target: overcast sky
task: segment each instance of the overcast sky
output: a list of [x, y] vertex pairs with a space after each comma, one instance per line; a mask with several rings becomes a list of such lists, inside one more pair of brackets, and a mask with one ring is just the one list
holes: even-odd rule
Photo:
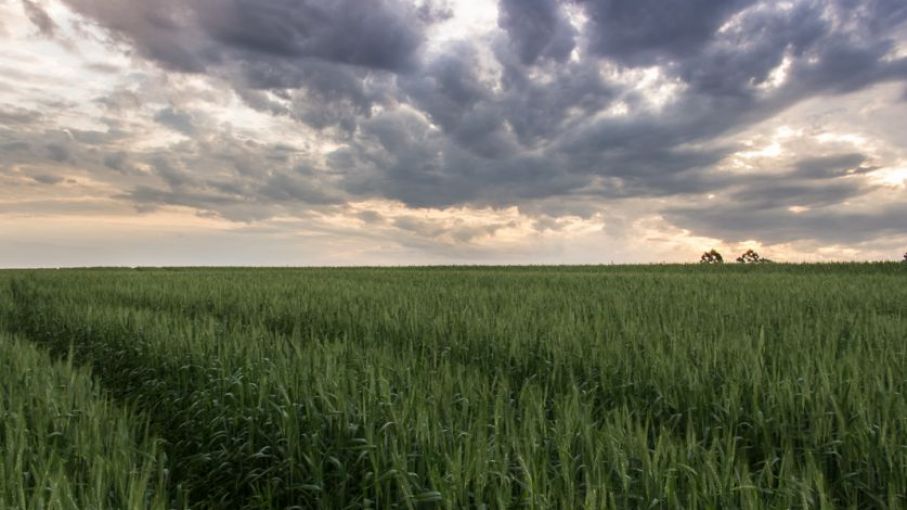
[[693, 261], [713, 246], [731, 256], [750, 248], [776, 260], [898, 259], [907, 248], [907, 3], [903, 0], [447, 0], [0, 0], [0, 267], [107, 265], [320, 265], [524, 263], [583, 263]]

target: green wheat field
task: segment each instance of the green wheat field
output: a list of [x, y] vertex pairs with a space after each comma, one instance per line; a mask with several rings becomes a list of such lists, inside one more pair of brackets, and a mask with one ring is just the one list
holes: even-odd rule
[[0, 271], [0, 509], [423, 509], [608, 509], [907, 508], [907, 264], [784, 265], [293, 269], [130, 269]]

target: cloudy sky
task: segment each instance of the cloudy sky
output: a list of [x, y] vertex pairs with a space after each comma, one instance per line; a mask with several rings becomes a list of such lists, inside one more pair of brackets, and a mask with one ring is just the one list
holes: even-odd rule
[[0, 0], [0, 266], [159, 265], [308, 265], [482, 263], [583, 263], [693, 261], [712, 246], [730, 255], [751, 248], [777, 260], [897, 259], [907, 248], [907, 1], [889, 0]]

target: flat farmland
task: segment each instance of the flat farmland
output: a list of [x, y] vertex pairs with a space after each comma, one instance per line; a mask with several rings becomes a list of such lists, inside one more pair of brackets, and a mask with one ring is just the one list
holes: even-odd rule
[[[907, 508], [907, 265], [890, 263], [807, 265], [360, 268], [350, 269], [95, 269], [0, 271], [0, 508], [450, 508], [668, 508]], [[108, 438], [97, 430], [119, 430]]]

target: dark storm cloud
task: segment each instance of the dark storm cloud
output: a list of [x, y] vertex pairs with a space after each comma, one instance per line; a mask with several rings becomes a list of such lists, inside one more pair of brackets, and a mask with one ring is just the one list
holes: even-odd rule
[[336, 204], [339, 198], [334, 194], [326, 191], [319, 186], [313, 186], [315, 179], [302, 173], [279, 173], [269, 177], [259, 191], [263, 198], [279, 202], [299, 202], [316, 205]]
[[[783, 8], [771, 2], [689, 2], [650, 3], [646, 2], [585, 2], [593, 27], [588, 37], [594, 51], [627, 65], [662, 63], [665, 70], [681, 79], [687, 88], [676, 100], [656, 115], [639, 114], [585, 123], [560, 135], [553, 147], [567, 153], [574, 170], [617, 179], [618, 189], [629, 195], [668, 194], [717, 190], [732, 184], [728, 179], [714, 177], [704, 170], [726, 155], [729, 148], [709, 146], [710, 140], [761, 121], [803, 99], [822, 94], [849, 92], [877, 82], [906, 79], [905, 59], [887, 59], [893, 44], [892, 34], [874, 33], [871, 29], [892, 25], [891, 17], [903, 19], [904, 7], [882, 2], [869, 3], [848, 30], [836, 28], [829, 15], [852, 15], [837, 4], [818, 2], [797, 2]], [[788, 79], [775, 89], [761, 90], [757, 87], [767, 82], [770, 73], [783, 64], [789, 58]], [[687, 150], [679, 148], [690, 143], [707, 144], [699, 149]]]
[[[868, 7], [861, 21], [844, 33], [828, 17], [835, 5], [818, 2], [796, 2], [789, 8], [772, 3], [722, 2], [700, 19], [695, 10], [710, 2], [672, 3], [665, 11], [630, 2], [584, 2], [594, 27], [587, 37], [597, 53], [625, 65], [661, 63], [668, 78], [675, 77], [686, 87], [660, 111], [649, 112], [644, 109], [645, 95], [603, 81], [594, 56], [545, 68], [546, 81], [535, 79], [527, 66], [538, 56], [525, 48], [527, 28], [553, 26], [558, 5], [533, 2], [501, 4], [501, 25], [508, 30], [510, 43], [493, 47], [503, 74], [498, 87], [483, 77], [477, 50], [462, 42], [427, 63], [421, 74], [401, 81], [402, 92], [440, 129], [432, 139], [408, 145], [389, 135], [381, 138], [387, 153], [376, 159], [374, 149], [361, 141], [353, 146], [361, 154], [343, 162], [377, 174], [367, 187], [414, 205], [443, 205], [465, 201], [502, 205], [533, 197], [586, 194], [608, 197], [661, 196], [719, 191], [735, 183], [709, 169], [735, 149], [732, 145], [715, 145], [714, 139], [768, 118], [807, 97], [855, 90], [882, 81], [903, 79], [904, 59], [887, 59], [893, 41], [889, 36], [867, 33], [872, 20], [888, 15], [882, 8]], [[596, 113], [622, 100], [631, 112], [597, 119]], [[777, 85], [768, 83], [770, 74], [788, 59], [788, 78]], [[607, 36], [597, 32], [603, 23], [627, 25]], [[382, 117], [362, 132], [372, 134]], [[824, 196], [848, 196], [842, 189]], [[523, 26], [511, 22], [522, 19], [534, 21]]]
[[382, 215], [374, 211], [370, 211], [366, 210], [356, 214], [356, 217], [367, 224], [374, 225], [378, 225], [384, 223], [385, 219]]
[[[373, 104], [392, 99], [382, 90], [391, 73], [412, 71], [417, 68], [427, 26], [444, 19], [448, 14], [444, 4], [431, 0], [414, 5], [407, 0], [376, 0], [364, 4], [357, 0], [163, 0], [155, 2], [124, 0], [101, 2], [90, 0], [64, 0], [79, 12], [95, 20], [118, 38], [130, 42], [140, 54], [172, 70], [216, 75], [229, 81], [240, 96], [253, 108], [272, 113], [288, 115], [319, 129], [336, 128], [345, 133], [353, 132], [358, 117], [369, 114]], [[291, 105], [279, 104], [263, 94], [265, 89], [293, 100]]]
[[23, 6], [29, 19], [39, 30], [44, 36], [53, 37], [57, 29], [56, 23], [53, 20], [39, 4], [33, 0], [22, 0]]
[[31, 178], [35, 181], [42, 184], [53, 185], [63, 182], [64, 178], [56, 175], [46, 174], [39, 174], [37, 175], [33, 175]]
[[[499, 230], [514, 224], [501, 222], [487, 225], [477, 226], [466, 225], [459, 221], [454, 221], [453, 225], [443, 225], [432, 221], [410, 216], [397, 217], [393, 222], [393, 226], [405, 232], [416, 234], [418, 239], [432, 239], [447, 244], [458, 243], [467, 243], [479, 237], [493, 235]], [[418, 242], [416, 239], [409, 242]]]
[[907, 4], [901, 0], [836, 0], [837, 6], [845, 12], [849, 13], [852, 19], [858, 20], [870, 34], [893, 28], [907, 20]]
[[193, 118], [191, 114], [176, 110], [172, 106], [159, 111], [155, 116], [154, 119], [161, 124], [188, 136], [195, 134], [196, 130]]
[[102, 164], [108, 168], [121, 172], [126, 172], [128, 167], [128, 157], [123, 151], [113, 153], [104, 155], [102, 159]]
[[5, 125], [28, 125], [33, 124], [40, 120], [42, 114], [37, 111], [14, 107], [0, 106], [0, 126]]
[[[750, 214], [748, 237], [772, 221], [790, 220], [789, 206], [812, 207], [794, 218], [803, 224], [829, 229], [829, 220], [809, 220], [820, 210], [874, 191], [860, 176], [872, 170], [865, 155], [855, 153], [805, 161], [771, 177], [716, 172], [715, 165], [740, 148], [733, 140], [738, 133], [807, 99], [857, 91], [878, 83], [907, 80], [907, 60], [892, 53], [906, 39], [907, 3], [900, 0], [801, 0], [790, 2], [738, 0], [499, 0], [496, 32], [463, 40], [426, 42], [432, 25], [450, 18], [451, 10], [442, 3], [377, 0], [365, 6], [357, 0], [110, 0], [64, 0], [145, 57], [172, 71], [208, 74], [226, 82], [247, 105], [261, 112], [290, 118], [317, 130], [336, 146], [324, 159], [294, 154], [232, 138], [180, 106], [154, 105], [154, 121], [191, 138], [167, 151], [131, 153], [108, 137], [94, 141], [77, 133], [59, 147], [108, 171], [130, 176], [145, 164], [154, 182], [132, 182], [124, 195], [141, 206], [184, 205], [238, 219], [265, 217], [288, 208], [339, 204], [352, 198], [391, 198], [419, 208], [458, 205], [519, 206], [542, 211], [564, 211], [564, 200], [587, 212], [590, 201], [642, 197], [666, 198], [719, 193], [740, 208], [726, 211], [729, 215]], [[680, 226], [705, 233], [722, 231], [723, 218], [709, 210], [673, 208], [669, 217]], [[111, 116], [141, 108], [146, 98], [138, 91], [124, 90], [99, 100]], [[0, 112], [7, 124], [32, 121], [26, 112]], [[28, 141], [45, 158], [61, 161], [48, 147]], [[641, 85], [644, 67], [658, 76], [654, 85]], [[402, 222], [397, 228], [418, 232], [420, 225]], [[580, 25], [572, 12], [582, 12], [589, 21]], [[866, 216], [839, 221], [872, 222]]]
[[68, 161], [71, 158], [69, 150], [66, 146], [57, 144], [47, 144], [45, 147], [48, 156], [51, 160], [59, 163]]
[[[881, 188], [866, 178], [866, 174], [874, 169], [865, 165], [866, 158], [863, 154], [851, 153], [803, 159], [797, 162], [785, 173], [756, 175], [731, 179], [729, 183], [733, 188], [716, 201], [709, 201], [697, 206], [668, 208], [665, 215], [668, 220], [702, 234], [733, 241], [752, 239], [773, 243], [808, 239], [826, 242], [859, 242], [886, 234], [903, 233], [903, 220], [897, 221], [897, 215], [907, 212], [903, 205], [904, 193]], [[852, 204], [875, 192], [880, 199], [858, 208]]]
[[695, 53], [675, 59], [668, 64], [677, 74], [697, 92], [714, 97], [734, 97], [744, 100], [752, 97], [757, 92], [752, 87], [765, 84], [771, 72], [783, 62], [784, 57], [801, 58], [808, 49], [816, 50], [815, 45], [824, 45], [822, 39], [829, 36], [831, 28], [825, 17], [824, 5], [810, 2], [800, 2], [785, 11], [760, 5], [737, 14], [733, 24], [722, 33], [711, 35], [709, 41]]
[[907, 215], [907, 206], [903, 200], [888, 204], [871, 211], [852, 212], [847, 206], [834, 206], [818, 208], [798, 213], [778, 208], [753, 210], [729, 204], [707, 208], [679, 208], [666, 211], [667, 218], [700, 234], [735, 242], [757, 239], [765, 243], [780, 243], [804, 240], [811, 240], [829, 243], [858, 243], [889, 235], [904, 235], [904, 219]]
[[561, 134], [571, 132], [610, 105], [624, 92], [623, 87], [607, 82], [594, 62], [585, 61], [564, 63], [544, 70], [551, 75], [549, 83], [533, 80], [528, 69], [505, 47], [498, 45], [496, 49], [496, 56], [503, 69], [502, 84], [505, 92], [498, 99], [499, 108], [522, 145], [531, 148], [552, 144]]
[[499, 26], [508, 32], [518, 55], [524, 64], [532, 64], [540, 57], [546, 56], [562, 61], [568, 57], [575, 46], [576, 31], [566, 18], [558, 2], [554, 0], [501, 0], [499, 4]]
[[796, 182], [768, 183], [750, 183], [744, 189], [730, 194], [730, 198], [737, 209], [750, 211], [794, 207], [822, 207], [840, 203], [850, 198], [859, 196], [866, 192], [868, 187], [859, 181], [848, 180], [829, 183], [810, 183]]
[[214, 124], [194, 114], [189, 125], [176, 108], [168, 107], [153, 115], [160, 122], [186, 131], [191, 124], [193, 136], [158, 148], [146, 149], [129, 148], [131, 141], [115, 121], [107, 131], [49, 129], [46, 125], [49, 116], [33, 115], [25, 110], [9, 110], [14, 122], [0, 123], [0, 151], [4, 165], [19, 166], [22, 177], [42, 185], [59, 184], [74, 176], [87, 175], [94, 181], [104, 182], [121, 191], [113, 194], [115, 198], [128, 200], [143, 211], [169, 205], [184, 206], [237, 221], [264, 219], [280, 214], [304, 215], [309, 208], [342, 204], [344, 195], [315, 170], [307, 166], [300, 149], [287, 145], [269, 145], [219, 132]]
[[210, 134], [204, 142], [183, 142], [173, 145], [170, 150], [154, 154], [121, 154], [113, 161], [104, 160], [104, 164], [122, 173], [130, 173], [135, 164], [147, 164], [156, 180], [143, 178], [118, 197], [132, 201], [141, 211], [168, 205], [193, 207], [206, 214], [211, 214], [237, 221], [250, 221], [269, 218], [282, 213], [300, 215], [312, 208], [342, 204], [346, 198], [317, 171], [299, 159], [298, 151], [290, 147], [270, 146], [221, 134]]
[[588, 0], [580, 2], [585, 8], [591, 20], [591, 30], [588, 36], [590, 49], [597, 54], [612, 58], [622, 63], [633, 65], [641, 64], [646, 65], [672, 59], [689, 57], [701, 51], [712, 39], [715, 33], [728, 18], [754, 2], [754, 0]]
[[194, 178], [181, 165], [173, 163], [170, 158], [162, 156], [157, 156], [151, 161], [151, 165], [157, 175], [173, 189], [183, 188], [195, 182]]
[[204, 32], [214, 40], [245, 53], [288, 58], [314, 57], [329, 61], [380, 69], [397, 70], [408, 67], [422, 41], [418, 27], [409, 16], [413, 13], [395, 0], [378, 0], [365, 5], [355, 0], [316, 1], [281, 0], [265, 2], [258, 0], [203, 0], [196, 3], [199, 12], [198, 21]]
[[424, 39], [421, 30], [425, 22], [413, 6], [398, 0], [375, 0], [365, 5], [355, 0], [178, 0], [148, 2], [137, 0], [114, 0], [103, 2], [88, 0], [65, 0], [76, 10], [91, 17], [130, 42], [143, 54], [175, 70], [199, 72], [221, 64], [249, 65], [264, 61], [282, 65], [307, 59], [313, 59], [385, 70], [400, 70], [411, 66]]
[[866, 156], [858, 153], [851, 153], [838, 155], [804, 159], [797, 163], [796, 168], [792, 175], [796, 177], [810, 178], [814, 179], [833, 178], [864, 173], [874, 169], [865, 165]]

